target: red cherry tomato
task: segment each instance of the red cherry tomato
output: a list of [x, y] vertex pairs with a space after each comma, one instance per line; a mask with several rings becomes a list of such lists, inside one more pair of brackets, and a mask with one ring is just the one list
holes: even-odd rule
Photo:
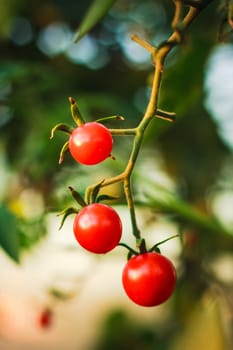
[[98, 203], [94, 203], [83, 208], [76, 216], [74, 220], [73, 228], [74, 234], [77, 240], [82, 247], [91, 252], [100, 254], [108, 252], [117, 246], [121, 238], [122, 232], [122, 224], [119, 216], [115, 210], [107, 205]]
[[73, 158], [78, 162], [85, 165], [94, 165], [99, 163], [106, 159], [111, 153], [113, 145], [113, 141], [112, 136], [109, 130], [103, 125], [99, 123], [95, 122], [90, 122], [82, 125], [74, 129], [71, 134], [69, 140], [69, 150]]
[[131, 300], [137, 304], [143, 306], [156, 306], [166, 301], [171, 295], [175, 287], [176, 279], [176, 272], [174, 267], [170, 260], [161, 254], [154, 252], [147, 252], [133, 257], [127, 262], [123, 270], [122, 279], [123, 286], [126, 293]]
[[41, 328], [47, 328], [51, 326], [53, 317], [53, 313], [51, 309], [47, 308], [43, 310], [39, 316], [39, 324]]

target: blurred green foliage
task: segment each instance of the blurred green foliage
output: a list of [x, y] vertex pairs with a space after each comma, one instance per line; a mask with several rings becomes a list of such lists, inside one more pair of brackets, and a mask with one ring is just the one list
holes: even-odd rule
[[156, 330], [149, 326], [149, 327], [136, 322], [132, 322], [122, 310], [114, 310], [112, 314], [105, 320], [105, 335], [94, 348], [94, 350], [106, 350], [110, 348], [110, 347], [114, 350], [121, 348], [123, 350], [127, 350], [131, 349], [138, 350], [142, 349], [145, 350], [151, 350], [155, 348], [159, 350], [166, 349], [166, 347], [169, 343], [169, 338], [163, 340], [162, 342], [163, 335], [156, 332]]
[[14, 261], [19, 262], [19, 250], [20, 250], [18, 226], [15, 217], [6, 207], [2, 206], [0, 208], [0, 238], [1, 246], [9, 255]]

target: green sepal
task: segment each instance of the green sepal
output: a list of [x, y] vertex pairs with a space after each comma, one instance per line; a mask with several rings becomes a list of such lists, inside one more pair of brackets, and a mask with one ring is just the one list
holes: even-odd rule
[[94, 121], [100, 123], [111, 120], [118, 120], [123, 121], [126, 119], [122, 116], [118, 115], [112, 115], [114, 116], [110, 116], [99, 118], [96, 120]]
[[104, 179], [100, 181], [94, 186], [96, 187], [92, 188], [91, 195], [91, 197], [89, 199], [90, 203], [87, 204], [95, 203], [97, 201], [97, 197], [100, 189], [102, 185], [102, 184], [105, 180]]
[[77, 208], [69, 207], [65, 209], [60, 213], [56, 215], [58, 216], [63, 215], [60, 226], [59, 227], [59, 231], [62, 228], [65, 221], [68, 216], [72, 214], [76, 214], [80, 211]]
[[127, 258], [128, 260], [133, 256], [139, 255], [140, 253], [136, 251], [127, 244], [122, 242], [120, 242], [119, 241], [118, 246], [121, 246], [127, 249], [128, 251]]
[[68, 188], [70, 191], [73, 197], [81, 207], [85, 207], [87, 205], [86, 203], [80, 194], [76, 191], [70, 186]]
[[68, 151], [69, 147], [69, 141], [67, 141], [63, 146], [60, 152], [59, 160], [59, 164], [61, 164], [63, 162], [65, 153]]
[[155, 251], [160, 253], [160, 249], [157, 247], [160, 246], [162, 244], [163, 244], [172, 239], [175, 238], [179, 237], [181, 235], [176, 234], [178, 235], [174, 235], [170, 237], [167, 237], [169, 238], [163, 240], [159, 242], [153, 246], [147, 251], [151, 252]]
[[96, 201], [98, 203], [104, 201], [108, 200], [107, 201], [115, 200], [119, 199], [119, 197], [109, 196], [111, 195], [102, 194], [104, 195], [97, 196]]
[[160, 248], [156, 245], [152, 247], [149, 251], [150, 252], [156, 252], [160, 254], [161, 252]]
[[72, 117], [74, 121], [77, 125], [78, 126], [80, 126], [84, 124], [85, 122], [83, 118], [79, 109], [78, 108], [76, 101], [71, 97], [69, 97], [69, 101], [71, 106], [71, 111]]
[[73, 129], [74, 128], [72, 128], [69, 126], [65, 124], [61, 123], [56, 125], [51, 129], [51, 132], [50, 139], [53, 139], [54, 135], [55, 132], [58, 131], [62, 131], [66, 133], [71, 134]]
[[144, 238], [137, 238], [136, 240], [136, 244], [139, 249], [140, 253], [143, 254], [147, 252], [146, 246], [146, 242]]
[[132, 251], [129, 250], [127, 254], [127, 261], [131, 259], [133, 255]]

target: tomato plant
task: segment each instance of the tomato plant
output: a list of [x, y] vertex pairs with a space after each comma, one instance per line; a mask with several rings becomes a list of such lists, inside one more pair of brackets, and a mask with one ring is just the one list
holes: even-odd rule
[[123, 270], [122, 277], [122, 281], [124, 289], [129, 298], [137, 304], [143, 306], [156, 306], [166, 301], [171, 295], [174, 289], [176, 281], [176, 274], [174, 266], [169, 259], [159, 253], [153, 252], [148, 252], [146, 253], [140, 254], [133, 257], [127, 262]]
[[[51, 139], [55, 131], [60, 130], [69, 134], [69, 139], [61, 148], [59, 163], [63, 161], [64, 153], [69, 150], [74, 159], [80, 163], [87, 165], [98, 164], [111, 155], [113, 143], [112, 137], [130, 136], [132, 141], [131, 150], [125, 167], [111, 177], [107, 177], [88, 186], [83, 197], [69, 185], [69, 188], [74, 198], [81, 207], [81, 210], [74, 208], [68, 208], [63, 211], [62, 226], [66, 217], [71, 214], [76, 214], [73, 226], [75, 236], [80, 245], [88, 251], [101, 254], [109, 252], [118, 245], [128, 248], [130, 258], [123, 269], [122, 282], [126, 293], [132, 301], [141, 306], [156, 306], [164, 302], [170, 297], [174, 290], [176, 282], [176, 271], [170, 260], [157, 252], [158, 245], [164, 243], [167, 239], [157, 243], [147, 250], [146, 240], [142, 237], [136, 214], [136, 203], [133, 190], [132, 177], [139, 153], [144, 141], [146, 131], [153, 121], [157, 118], [173, 123], [176, 119], [176, 112], [158, 108], [161, 102], [159, 98], [164, 74], [165, 62], [169, 53], [178, 45], [182, 43], [186, 30], [201, 12], [212, 0], [202, 1], [174, 1], [174, 15], [171, 25], [172, 33], [166, 40], [154, 45], [135, 34], [131, 35], [132, 40], [146, 50], [150, 55], [153, 71], [150, 81], [151, 85], [147, 103], [139, 121], [134, 127], [122, 127], [109, 130], [99, 122], [104, 118], [86, 123], [77, 104], [73, 98], [69, 98], [72, 117], [77, 126], [75, 129], [61, 123], [56, 125], [51, 132]], [[132, 234], [135, 239], [135, 249], [124, 242], [120, 242], [122, 231], [121, 221], [117, 213], [110, 207], [99, 203], [109, 197], [106, 193], [99, 196], [99, 191], [106, 187], [121, 183], [124, 194], [124, 199], [128, 208], [131, 221]], [[153, 200], [153, 196], [148, 193], [148, 206], [161, 206], [158, 208], [167, 212], [173, 212], [180, 217], [184, 216], [192, 222], [212, 230], [217, 230], [202, 214], [185, 206], [161, 185], [162, 192], [171, 200]], [[122, 116], [115, 115], [104, 117], [105, 121], [112, 119], [125, 120]], [[91, 8], [91, 15], [96, 12]]]
[[113, 142], [112, 136], [109, 130], [103, 125], [99, 123], [95, 122], [89, 122], [81, 125], [73, 130], [69, 138], [69, 150], [73, 158], [78, 162], [85, 165], [94, 165], [99, 163], [106, 159], [110, 155], [112, 150]]
[[121, 238], [122, 232], [122, 226], [120, 218], [116, 211], [112, 208], [104, 204], [95, 203], [87, 206], [82, 209], [75, 217], [73, 227], [74, 234], [77, 240], [82, 247], [91, 252], [100, 254], [108, 252], [112, 250], [119, 242]]

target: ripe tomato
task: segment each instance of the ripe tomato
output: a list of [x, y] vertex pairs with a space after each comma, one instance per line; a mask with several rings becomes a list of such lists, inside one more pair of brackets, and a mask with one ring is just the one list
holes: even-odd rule
[[53, 313], [51, 309], [47, 308], [43, 310], [39, 316], [39, 324], [41, 328], [46, 328], [50, 327], [52, 323]]
[[82, 125], [74, 129], [71, 134], [69, 140], [69, 150], [73, 158], [78, 162], [85, 165], [94, 165], [99, 163], [106, 159], [111, 153], [113, 145], [113, 141], [112, 136], [109, 130], [103, 125], [99, 123], [95, 122], [90, 122]]
[[85, 207], [76, 215], [74, 220], [73, 227], [74, 234], [77, 240], [82, 247], [91, 252], [100, 254], [105, 253], [111, 250], [116, 247], [119, 242], [121, 238], [122, 232], [122, 224], [120, 218], [115, 210], [107, 205], [98, 203], [94, 203], [89, 205]]
[[166, 301], [171, 295], [175, 287], [176, 279], [176, 272], [174, 267], [170, 260], [161, 254], [154, 252], [147, 252], [133, 257], [127, 262], [123, 270], [122, 279], [123, 286], [126, 293], [131, 300], [137, 304], [143, 306], [156, 306]]

